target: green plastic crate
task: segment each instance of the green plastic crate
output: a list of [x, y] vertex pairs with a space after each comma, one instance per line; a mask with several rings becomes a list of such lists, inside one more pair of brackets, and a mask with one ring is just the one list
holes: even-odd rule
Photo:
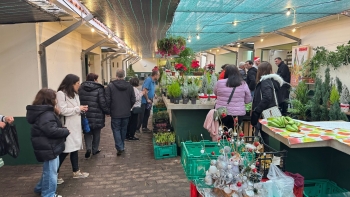
[[167, 111], [167, 108], [158, 108], [154, 106], [153, 107], [153, 113], [156, 113], [160, 111]]
[[[195, 142], [189, 141], [181, 143], [181, 162], [184, 169], [186, 175], [189, 180], [199, 179], [205, 177], [206, 171], [210, 166], [210, 161], [217, 158], [221, 154], [220, 151], [221, 146], [218, 145], [218, 142], [212, 142], [208, 140], [203, 140], [199, 142]], [[249, 160], [244, 162], [244, 165], [248, 165], [248, 163], [255, 160], [255, 153], [248, 153], [244, 152], [239, 154], [243, 157], [245, 157]], [[206, 153], [202, 154], [201, 151], [203, 147]], [[220, 143], [228, 144], [227, 141], [221, 141]], [[214, 155], [210, 154], [214, 151]]]
[[337, 196], [337, 193], [339, 196], [343, 196], [340, 194], [344, 194], [347, 193], [348, 195], [348, 191], [337, 186], [337, 184], [331, 181], [324, 179], [317, 179], [313, 180], [305, 180], [304, 185], [304, 196], [307, 197], [320, 197], [333, 196]]
[[[190, 141], [184, 142], [181, 143], [181, 162], [184, 169], [186, 175], [189, 180], [192, 180], [205, 177], [205, 173], [208, 168], [209, 168], [210, 164], [210, 160], [215, 159], [217, 159], [218, 155], [220, 155], [220, 147], [217, 142], [212, 142], [208, 140], [204, 140], [199, 142], [194, 142]], [[204, 146], [205, 152], [206, 153], [202, 154], [201, 151]], [[210, 154], [215, 151], [215, 155]]]
[[176, 143], [175, 143], [171, 145], [162, 146], [158, 146], [155, 142], [155, 139], [153, 138], [154, 156], [156, 160], [168, 158], [172, 158], [177, 156], [177, 148]]

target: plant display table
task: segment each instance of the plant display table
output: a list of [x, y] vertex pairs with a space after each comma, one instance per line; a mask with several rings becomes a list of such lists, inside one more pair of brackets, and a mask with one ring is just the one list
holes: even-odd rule
[[207, 130], [203, 128], [204, 121], [209, 110], [214, 108], [214, 104], [197, 104], [191, 104], [190, 102], [187, 104], [182, 104], [182, 101], [180, 101], [180, 104], [176, 104], [170, 103], [170, 100], [163, 96], [164, 101], [168, 110], [171, 110], [171, 119], [174, 130], [176, 134], [176, 141], [178, 146], [180, 146], [181, 142], [192, 140], [190, 141], [198, 141], [202, 140], [201, 135], [202, 133], [204, 140], [211, 140], [210, 134]]
[[[334, 181], [341, 187], [350, 190], [350, 179], [346, 178], [350, 176], [350, 171], [348, 169], [348, 163], [350, 163], [350, 128], [344, 128], [329, 130], [322, 129], [318, 127], [306, 125], [303, 124], [300, 129], [302, 131], [297, 133], [302, 135], [299, 137], [289, 137], [294, 132], [289, 132], [284, 129], [276, 128], [267, 126], [267, 120], [261, 120], [262, 128], [263, 131], [270, 135], [270, 146], [278, 150], [287, 150], [288, 152], [286, 171], [297, 172], [304, 176], [306, 180], [311, 179], [328, 179]], [[332, 124], [332, 122], [325, 122], [328, 123]], [[334, 122], [335, 124], [340, 122]]]

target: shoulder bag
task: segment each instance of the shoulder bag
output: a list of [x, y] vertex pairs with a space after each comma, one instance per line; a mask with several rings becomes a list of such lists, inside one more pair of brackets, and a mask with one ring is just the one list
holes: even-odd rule
[[[282, 116], [282, 115], [278, 107], [278, 103], [276, 95], [274, 86], [271, 80], [270, 81], [272, 85], [274, 97], [276, 105], [277, 106], [272, 107], [267, 109], [262, 112], [262, 116], [265, 120], [266, 119], [270, 117], [278, 117]], [[262, 94], [260, 89], [261, 98], [262, 100]]]
[[[215, 111], [214, 116], [214, 120], [218, 120], [220, 117], [220, 119], [226, 117], [228, 112], [227, 107], [225, 106], [224, 106], [217, 108]], [[227, 102], [227, 104], [229, 104], [235, 91], [236, 86], [235, 88], [234, 86]]]

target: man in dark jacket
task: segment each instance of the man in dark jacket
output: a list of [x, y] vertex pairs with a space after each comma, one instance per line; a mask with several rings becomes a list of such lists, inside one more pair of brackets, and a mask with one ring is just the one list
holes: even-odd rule
[[128, 121], [131, 114], [130, 110], [136, 101], [135, 94], [133, 88], [129, 83], [125, 81], [125, 73], [123, 69], [118, 69], [116, 75], [117, 79], [113, 81], [107, 86], [106, 91], [106, 96], [107, 106], [109, 106], [111, 118], [112, 118], [111, 125], [115, 142], [115, 146], [117, 150], [117, 156], [120, 156], [124, 151], [124, 142], [126, 137]]
[[80, 87], [78, 91], [81, 105], [85, 105], [89, 106], [89, 110], [85, 113], [89, 123], [90, 132], [86, 133], [84, 131], [84, 137], [87, 151], [84, 158], [90, 158], [92, 152], [93, 156], [94, 155], [99, 153], [100, 134], [101, 130], [105, 125], [105, 114], [109, 114], [109, 109], [105, 97], [105, 92], [103, 86], [97, 82], [98, 75], [90, 72], [87, 76], [87, 81], [83, 82]]
[[251, 92], [251, 96], [253, 100], [254, 94], [254, 93], [256, 86], [256, 81], [257, 67], [255, 66], [253, 66], [253, 62], [249, 60], [247, 62], [246, 60], [248, 70], [247, 75], [247, 81], [246, 81], [249, 88]]
[[[283, 115], [287, 115], [288, 103], [288, 102], [290, 91], [289, 92], [290, 87], [289, 83], [290, 85], [291, 74], [288, 66], [284, 63], [280, 57], [276, 57], [278, 58], [275, 58], [275, 63], [278, 67], [277, 74], [281, 76], [282, 78], [286, 83], [280, 88], [279, 93], [281, 97], [281, 102], [279, 106]], [[287, 83], [289, 84], [286, 84]]]

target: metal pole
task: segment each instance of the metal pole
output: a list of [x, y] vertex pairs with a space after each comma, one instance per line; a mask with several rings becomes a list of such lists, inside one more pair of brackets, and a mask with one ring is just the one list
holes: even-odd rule
[[109, 39], [105, 38], [100, 41], [96, 43], [87, 49], [82, 51], [81, 55], [82, 71], [82, 81], [85, 81], [86, 79], [86, 66], [85, 57], [86, 53], [87, 53], [91, 51], [97, 47], [104, 43]]
[[40, 63], [41, 67], [41, 72], [42, 88], [44, 88], [48, 87], [47, 65], [46, 48], [47, 47], [55, 42], [68, 34], [76, 29], [80, 26], [86, 21], [93, 19], [93, 15], [89, 14], [89, 15], [73, 24], [42, 43], [39, 46]]

